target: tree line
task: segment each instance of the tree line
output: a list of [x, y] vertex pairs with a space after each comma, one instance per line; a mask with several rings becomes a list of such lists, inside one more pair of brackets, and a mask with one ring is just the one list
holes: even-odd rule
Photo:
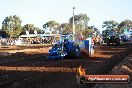
[[[13, 37], [18, 37], [23, 34], [26, 34], [26, 30], [27, 31], [31, 34], [33, 34], [35, 30], [39, 33], [43, 34], [45, 33], [50, 34], [48, 33], [56, 34], [60, 33], [65, 34], [71, 34], [72, 32], [73, 16], [69, 18], [69, 22], [67, 23], [61, 23], [61, 24], [54, 20], [49, 21], [43, 24], [42, 27], [45, 29], [41, 29], [37, 27], [36, 28], [34, 24], [26, 24], [23, 26], [21, 25], [22, 21], [19, 16], [15, 15], [13, 16], [9, 16], [5, 17], [5, 18], [2, 23], [2, 27], [1, 30], [5, 32], [7, 36], [12, 38]], [[80, 13], [80, 14], [74, 16], [75, 26], [76, 32], [75, 36], [84, 36], [86, 38], [90, 36], [91, 35], [96, 32], [98, 34], [101, 32], [94, 26], [89, 26], [88, 23], [90, 19], [87, 15], [87, 14]], [[107, 30], [115, 30], [119, 32], [119, 33], [123, 33], [124, 29], [127, 28], [132, 27], [132, 21], [130, 20], [125, 20], [120, 23], [115, 22], [117, 21], [112, 20], [110, 21], [104, 21], [102, 27], [103, 28], [105, 28]], [[49, 30], [49, 32], [45, 32], [48, 30]]]
[[113, 20], [110, 21], [104, 21], [102, 27], [102, 28], [106, 28], [105, 29], [104, 31], [111, 30], [113, 30], [119, 33], [120, 34], [121, 34], [125, 31], [130, 31], [128, 30], [132, 28], [132, 21], [130, 20], [125, 20], [120, 23], [117, 22]]
[[15, 16], [11, 16], [5, 17], [5, 18], [2, 23], [2, 27], [1, 30], [5, 32], [7, 36], [8, 37], [12, 38], [12, 37], [16, 38], [20, 36], [21, 34], [25, 34], [26, 32], [27, 31], [32, 34], [33, 32], [34, 34], [34, 30], [38, 31], [38, 33], [41, 33], [39, 32], [44, 33], [44, 31], [40, 29], [39, 28], [34, 26], [34, 24], [26, 24], [23, 26], [21, 25], [22, 21], [19, 16], [13, 15]]

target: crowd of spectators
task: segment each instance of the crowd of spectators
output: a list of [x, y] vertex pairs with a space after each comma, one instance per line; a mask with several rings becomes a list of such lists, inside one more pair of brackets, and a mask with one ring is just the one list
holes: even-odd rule
[[0, 45], [11, 45], [24, 44], [52, 44], [53, 40], [52, 37], [44, 37], [40, 38], [0, 38]]
[[35, 38], [30, 40], [30, 43], [33, 44], [52, 44], [53, 41], [51, 37], [47, 38], [49, 37], [45, 37], [41, 38]]

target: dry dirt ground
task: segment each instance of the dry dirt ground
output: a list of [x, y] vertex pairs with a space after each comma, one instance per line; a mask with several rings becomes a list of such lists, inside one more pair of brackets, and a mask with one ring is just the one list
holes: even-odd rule
[[[132, 56], [132, 52], [128, 54], [127, 57], [114, 67], [110, 73], [108, 74], [120, 74], [123, 75], [121, 74], [125, 75], [129, 75], [131, 77], [130, 80], [132, 80]], [[128, 83], [124, 83], [120, 84], [122, 83], [116, 84], [98, 84], [94, 85], [94, 87], [92, 88], [132, 88], [132, 82], [131, 81]]]
[[50, 61], [46, 60], [48, 50], [52, 47], [48, 46], [33, 46], [23, 47], [25, 46], [19, 47], [15, 46], [9, 47], [1, 47], [0, 50], [0, 88], [87, 88], [92, 87], [95, 85], [93, 84], [89, 84], [81, 85], [77, 84], [76, 77], [76, 73], [77, 69], [81, 64], [82, 66], [82, 67], [86, 69], [86, 73], [89, 74], [106, 74], [110, 72], [115, 65], [125, 58], [127, 54], [131, 52], [131, 50], [132, 46], [128, 44], [129, 45], [113, 46], [96, 46], [95, 49], [95, 53], [94, 55], [90, 57], [86, 54], [83, 54], [82, 57], [78, 58], [71, 58], [67, 59]]

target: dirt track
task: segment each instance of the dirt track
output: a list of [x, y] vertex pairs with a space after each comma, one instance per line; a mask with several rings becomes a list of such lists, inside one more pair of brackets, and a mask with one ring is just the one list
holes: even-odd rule
[[[79, 58], [77, 59], [73, 58], [61, 60], [51, 61], [45, 61], [46, 56], [46, 52], [47, 54], [49, 48], [47, 47], [39, 47], [33, 48], [35, 47], [30, 47], [24, 51], [23, 49], [26, 49], [23, 47], [16, 47], [10, 49], [8, 48], [1, 48], [0, 54], [0, 88], [83, 88], [92, 87], [92, 85], [90, 84], [82, 85], [78, 85], [76, 81], [76, 69], [81, 65], [85, 68], [87, 69], [87, 74], [105, 74], [107, 73], [120, 61], [128, 54], [128, 49], [132, 48], [131, 47], [131, 46], [122, 45], [120, 46], [112, 46], [108, 47], [104, 46], [99, 46], [95, 48], [95, 55], [91, 57], [88, 57], [86, 54], [85, 57]], [[11, 53], [11, 51], [12, 49], [17, 51], [16, 52], [12, 51]]]

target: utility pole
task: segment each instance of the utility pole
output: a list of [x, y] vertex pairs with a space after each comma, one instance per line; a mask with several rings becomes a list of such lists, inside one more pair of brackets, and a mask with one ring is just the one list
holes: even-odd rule
[[74, 17], [74, 13], [75, 7], [73, 7], [73, 26], [72, 24], [73, 32], [73, 41], [75, 41], [75, 24]]

